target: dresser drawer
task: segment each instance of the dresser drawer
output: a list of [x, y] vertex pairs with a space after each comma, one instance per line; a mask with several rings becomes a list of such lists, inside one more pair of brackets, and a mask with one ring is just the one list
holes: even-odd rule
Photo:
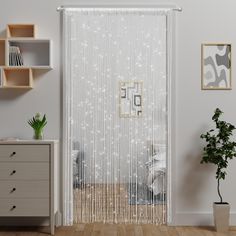
[[0, 181], [0, 200], [1, 202], [1, 198], [13, 199], [14, 198], [49, 198], [49, 182], [47, 181]]
[[20, 216], [49, 216], [49, 199], [0, 199], [0, 216], [6, 216], [4, 217], [11, 216], [15, 217]]
[[45, 162], [49, 162], [49, 160], [50, 150], [49, 145], [0, 145], [0, 162]]
[[0, 180], [49, 180], [49, 163], [12, 163], [14, 162], [8, 163], [4, 162], [0, 162]]

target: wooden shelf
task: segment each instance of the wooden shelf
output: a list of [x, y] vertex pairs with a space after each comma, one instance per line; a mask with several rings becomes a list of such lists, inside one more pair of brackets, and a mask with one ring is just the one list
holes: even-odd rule
[[31, 24], [8, 24], [7, 27], [7, 36], [8, 38], [15, 37], [21, 37], [34, 38], [35, 36], [35, 25]]
[[28, 89], [33, 88], [33, 82], [32, 69], [28, 68], [3, 68], [2, 71], [2, 81], [1, 88], [11, 88], [11, 89], [15, 88]]
[[17, 70], [17, 68], [24, 69], [31, 68], [29, 69], [36, 70], [50, 70], [53, 68], [50, 66], [4, 66], [1, 68], [12, 68], [12, 69], [16, 68]]
[[28, 90], [33, 88], [29, 86], [3, 86], [1, 87], [0, 88], [1, 89], [22, 89], [26, 90], [27, 89]]
[[[8, 52], [10, 46], [16, 46], [20, 48], [21, 54], [23, 58], [23, 63], [25, 67], [30, 67], [36, 69], [50, 69], [52, 68], [51, 63], [51, 41], [47, 39], [29, 39], [23, 38], [19, 39], [16, 38], [7, 40], [8, 48]], [[7, 65], [10, 66], [9, 63], [9, 56], [7, 59]]]
[[51, 40], [47, 39], [35, 39], [35, 24], [8, 24], [6, 30], [7, 34], [7, 38], [1, 39], [0, 37], [0, 89], [29, 89], [33, 88], [33, 70], [48, 70], [52, 69], [51, 56]]
[[6, 45], [6, 40], [4, 39], [0, 39], [0, 66], [4, 66], [5, 64], [5, 59], [6, 55], [5, 51]]

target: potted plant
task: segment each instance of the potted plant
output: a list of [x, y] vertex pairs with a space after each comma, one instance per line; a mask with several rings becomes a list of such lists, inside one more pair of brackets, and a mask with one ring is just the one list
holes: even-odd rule
[[220, 202], [214, 202], [213, 206], [214, 224], [215, 222], [216, 231], [221, 232], [227, 232], [229, 228], [229, 215], [230, 207], [229, 203], [223, 201], [222, 195], [220, 189], [220, 181], [225, 179], [226, 174], [226, 170], [228, 166], [228, 162], [236, 156], [236, 142], [232, 141], [233, 130], [235, 130], [235, 126], [219, 119], [223, 113], [218, 107], [213, 114], [212, 120], [214, 121], [216, 128], [210, 130], [204, 134], [203, 133], [200, 137], [206, 141], [206, 145], [203, 150], [203, 154], [202, 158], [201, 163], [211, 163], [216, 165], [217, 192], [219, 197]]
[[36, 114], [33, 118], [28, 121], [28, 123], [34, 130], [34, 139], [38, 140], [42, 140], [43, 138], [43, 129], [46, 125], [47, 123], [46, 116], [45, 114], [41, 120], [41, 116], [40, 113], [36, 113]]

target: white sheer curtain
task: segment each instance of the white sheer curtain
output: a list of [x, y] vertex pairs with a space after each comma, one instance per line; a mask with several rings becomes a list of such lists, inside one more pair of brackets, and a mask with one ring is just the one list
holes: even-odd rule
[[64, 224], [71, 224], [77, 222], [86, 222], [151, 223], [162, 224], [166, 222], [166, 188], [167, 132], [167, 93], [168, 89], [167, 76], [168, 61], [167, 54], [167, 11], [155, 9], [113, 8], [71, 8], [63, 11], [64, 33], [64, 130], [64, 186], [65, 190], [64, 199]]

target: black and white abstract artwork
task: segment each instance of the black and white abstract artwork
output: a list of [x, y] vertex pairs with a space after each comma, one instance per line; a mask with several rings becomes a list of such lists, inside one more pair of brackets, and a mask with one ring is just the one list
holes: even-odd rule
[[210, 90], [211, 89], [219, 90], [222, 89], [231, 89], [231, 45], [229, 44], [203, 44], [202, 47], [202, 89]]
[[142, 114], [142, 82], [140, 81], [121, 81], [120, 84], [120, 117], [140, 117]]

